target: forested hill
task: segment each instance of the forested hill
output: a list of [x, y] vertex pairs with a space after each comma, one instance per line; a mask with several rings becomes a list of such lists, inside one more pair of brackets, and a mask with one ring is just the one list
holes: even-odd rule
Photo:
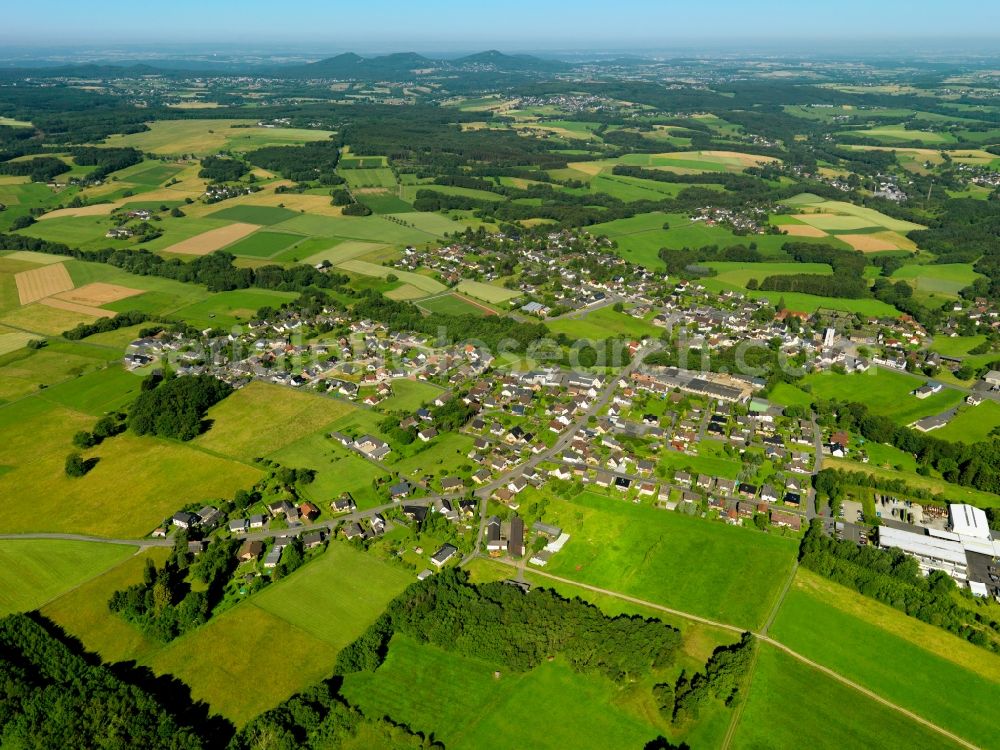
[[0, 621], [0, 744], [6, 748], [111, 748], [140, 747], [149, 750], [195, 750], [205, 746], [194, 729], [180, 725], [156, 699], [141, 689], [118, 679], [107, 667], [92, 665], [50, 634], [39, 624], [26, 615], [12, 615]]

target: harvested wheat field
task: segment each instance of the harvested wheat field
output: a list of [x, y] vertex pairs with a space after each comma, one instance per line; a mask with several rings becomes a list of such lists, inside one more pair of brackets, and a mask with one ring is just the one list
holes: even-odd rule
[[899, 248], [896, 244], [884, 238], [871, 234], [840, 234], [837, 238], [850, 245], [853, 249], [865, 252], [876, 252], [898, 250]]
[[787, 224], [780, 227], [788, 236], [805, 237], [823, 237], [828, 236], [828, 233], [819, 228], [803, 224]]
[[95, 282], [66, 292], [62, 292], [53, 296], [59, 300], [75, 304], [96, 307], [143, 293], [143, 290], [135, 289], [123, 286], [99, 282]]
[[44, 221], [50, 219], [64, 217], [80, 217], [106, 215], [110, 213], [115, 206], [111, 203], [104, 203], [85, 206], [59, 209], [46, 213], [39, 217], [38, 221]]
[[40, 304], [53, 308], [92, 316], [96, 318], [105, 317], [112, 317], [115, 313], [98, 307], [66, 301], [55, 297], [49, 297], [39, 300]]
[[64, 264], [56, 263], [45, 267], [17, 273], [15, 277], [20, 303], [25, 305], [59, 293], [74, 289], [74, 284]]
[[205, 232], [165, 248], [164, 252], [191, 255], [206, 255], [233, 243], [249, 235], [258, 229], [257, 225], [242, 223], [234, 223], [227, 226]]

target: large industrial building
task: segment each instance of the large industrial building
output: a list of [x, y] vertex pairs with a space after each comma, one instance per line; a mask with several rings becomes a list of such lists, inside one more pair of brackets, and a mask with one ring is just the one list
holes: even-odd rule
[[989, 527], [986, 515], [982, 510], [966, 504], [949, 504], [949, 522], [947, 530], [929, 529], [915, 526], [903, 527], [899, 524], [885, 524], [878, 528], [879, 547], [897, 549], [915, 556], [924, 575], [933, 570], [942, 570], [960, 582], [967, 583], [974, 594], [1000, 596], [1000, 575], [997, 561], [1000, 557], [1000, 541]]

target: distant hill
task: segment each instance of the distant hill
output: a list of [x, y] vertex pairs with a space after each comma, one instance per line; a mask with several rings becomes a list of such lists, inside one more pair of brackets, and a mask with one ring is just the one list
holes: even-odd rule
[[522, 72], [548, 72], [565, 70], [571, 67], [564, 62], [553, 60], [547, 60], [526, 54], [508, 55], [496, 50], [490, 50], [484, 52], [473, 54], [451, 61], [453, 65], [460, 67], [490, 67], [499, 71]]

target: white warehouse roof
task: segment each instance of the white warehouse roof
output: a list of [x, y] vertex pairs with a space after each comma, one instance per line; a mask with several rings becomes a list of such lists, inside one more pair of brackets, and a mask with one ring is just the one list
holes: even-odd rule
[[951, 525], [951, 530], [959, 535], [986, 539], [991, 538], [987, 517], [984, 511], [967, 504], [950, 504], [949, 509], [949, 514]]

